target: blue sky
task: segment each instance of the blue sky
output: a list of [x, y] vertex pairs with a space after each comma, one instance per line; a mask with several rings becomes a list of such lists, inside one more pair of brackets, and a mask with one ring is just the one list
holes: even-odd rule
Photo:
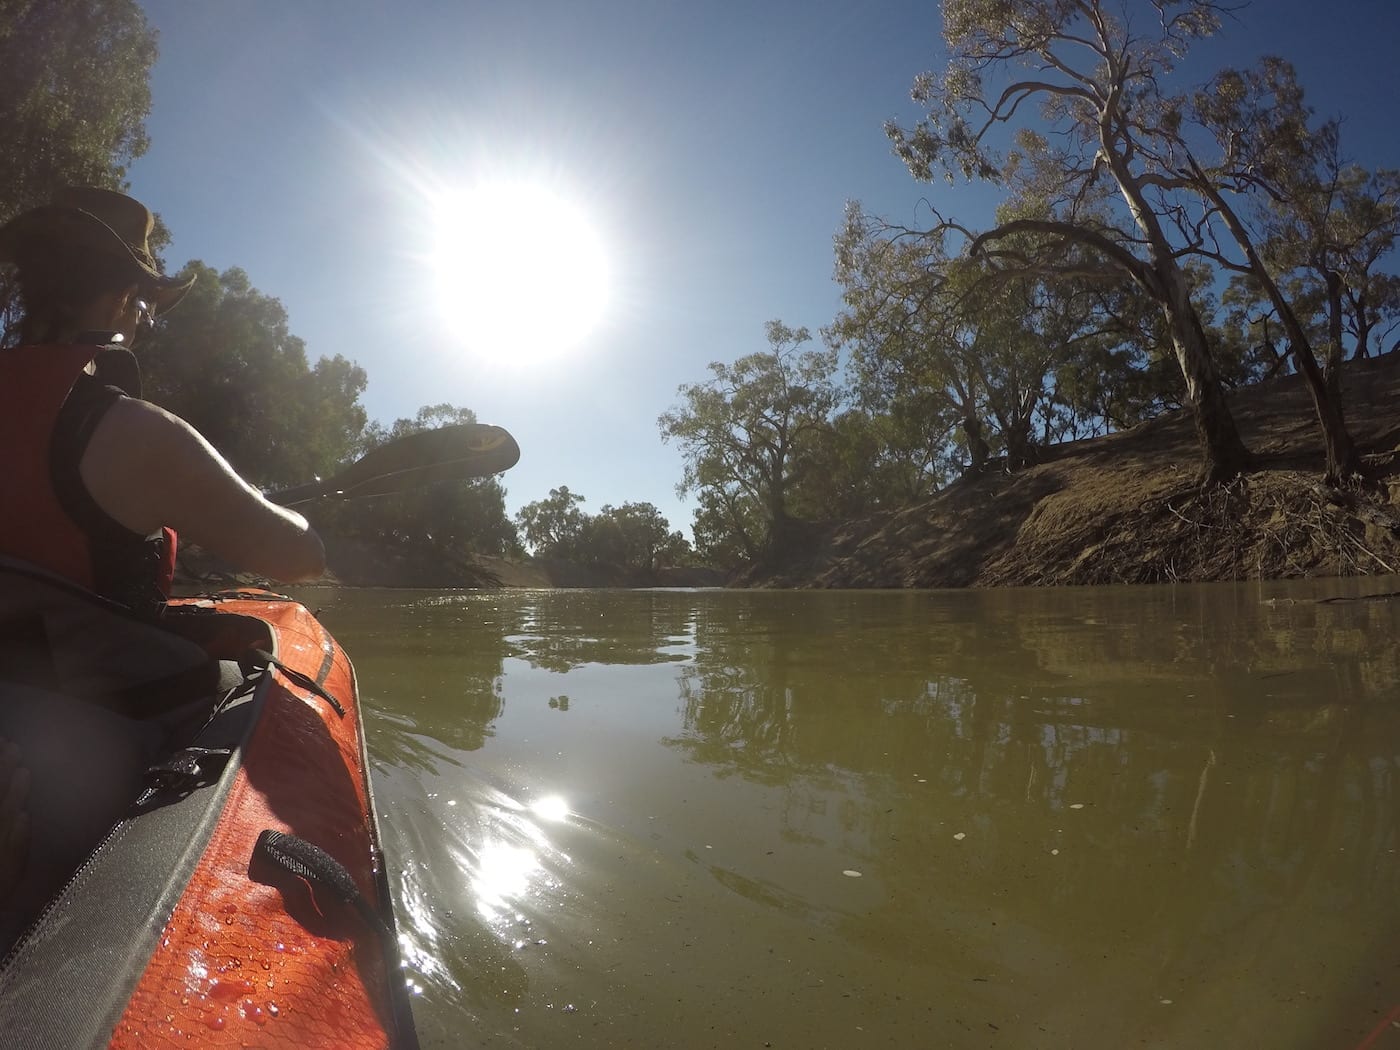
[[[146, 0], [142, 6], [162, 39], [152, 83], [151, 148], [130, 170], [132, 191], [160, 212], [175, 236], [166, 260], [243, 267], [259, 290], [281, 299], [312, 357], [340, 353], [360, 363], [370, 376], [363, 402], [372, 417], [389, 422], [426, 404], [450, 401], [512, 430], [523, 448], [522, 462], [504, 477], [511, 512], [562, 484], [587, 497], [586, 511], [628, 501], [652, 501], [678, 527], [689, 529], [692, 507], [673, 492], [682, 470], [677, 450], [660, 442], [655, 417], [675, 403], [678, 384], [704, 380], [706, 364], [764, 349], [763, 322], [775, 318], [816, 331], [839, 311], [830, 244], [849, 198], [894, 220], [915, 223], [923, 197], [971, 223], [986, 223], [993, 198], [980, 187], [917, 184], [890, 153], [881, 122], [918, 118], [907, 92], [914, 75], [943, 64], [938, 4], [899, 2], [682, 3], [660, 0], [369, 3], [362, 0], [252, 0], [215, 4]], [[426, 193], [489, 178], [544, 180], [579, 205], [599, 232], [610, 258], [610, 305], [600, 326], [571, 352], [533, 363], [511, 346], [463, 346], [459, 322], [444, 318], [427, 261], [434, 225]], [[1318, 3], [1260, 0], [1192, 61], [1203, 73], [1273, 52], [1293, 60], [1317, 110], [1347, 116], [1344, 144], [1354, 160], [1399, 167], [1393, 49], [1400, 36], [1400, 6], [1385, 0]], [[549, 288], [540, 288], [536, 308], [548, 309]]]

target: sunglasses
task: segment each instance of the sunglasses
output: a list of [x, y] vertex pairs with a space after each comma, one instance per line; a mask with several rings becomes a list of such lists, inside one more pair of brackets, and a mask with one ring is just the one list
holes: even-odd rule
[[135, 304], [138, 314], [138, 324], [153, 328], [156, 318], [153, 305], [146, 299], [139, 298], [135, 300]]

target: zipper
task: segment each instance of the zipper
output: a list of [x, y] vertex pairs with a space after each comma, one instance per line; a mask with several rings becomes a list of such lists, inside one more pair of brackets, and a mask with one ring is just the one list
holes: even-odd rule
[[[14, 960], [28, 944], [45, 921], [51, 916], [67, 893], [82, 880], [101, 854], [130, 824], [132, 817], [129, 815], [120, 819], [109, 831], [99, 844], [93, 849], [60, 889], [52, 897], [34, 920], [0, 960], [0, 975], [9, 969]], [[156, 789], [145, 788], [133, 804], [133, 808], [141, 806], [148, 801]]]

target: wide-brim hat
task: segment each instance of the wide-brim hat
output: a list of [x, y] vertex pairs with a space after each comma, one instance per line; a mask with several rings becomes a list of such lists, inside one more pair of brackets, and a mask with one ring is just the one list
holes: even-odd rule
[[155, 218], [149, 209], [133, 198], [120, 192], [93, 187], [72, 187], [60, 191], [51, 203], [26, 211], [0, 227], [0, 262], [10, 262], [23, 269], [26, 261], [41, 249], [57, 246], [100, 253], [131, 264], [132, 282], [140, 285], [150, 299], [153, 314], [161, 314], [176, 305], [194, 283], [194, 278], [169, 277], [162, 273], [148, 245]]

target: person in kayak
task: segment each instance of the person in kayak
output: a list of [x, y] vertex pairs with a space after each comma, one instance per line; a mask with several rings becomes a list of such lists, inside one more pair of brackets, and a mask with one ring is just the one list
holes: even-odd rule
[[[286, 581], [313, 579], [325, 571], [323, 543], [301, 515], [269, 503], [188, 423], [140, 397], [139, 374], [130, 350], [140, 329], [177, 303], [193, 282], [163, 275], [149, 249], [154, 216], [143, 204], [124, 194], [96, 188], [70, 188], [59, 193], [53, 203], [23, 213], [0, 228], [0, 262], [12, 265], [21, 308], [15, 343], [0, 350], [0, 504], [0, 554], [35, 564], [144, 615], [157, 615], [169, 593], [177, 532], [237, 568]], [[29, 843], [28, 770], [13, 743], [0, 738], [0, 912], [22, 877]]]
[[0, 553], [29, 560], [133, 608], [160, 604], [153, 587], [167, 595], [177, 533], [239, 569], [290, 582], [315, 578], [325, 570], [322, 542], [300, 514], [268, 503], [189, 423], [139, 397], [139, 374], [129, 352], [141, 328], [175, 305], [193, 283], [161, 274], [148, 247], [154, 216], [143, 204], [124, 194], [95, 188], [71, 188], [60, 193], [52, 204], [27, 211], [0, 228], [0, 261], [13, 264], [23, 310], [16, 345], [0, 350], [0, 388], [9, 405], [0, 417], [0, 505], [27, 510], [0, 520]]

